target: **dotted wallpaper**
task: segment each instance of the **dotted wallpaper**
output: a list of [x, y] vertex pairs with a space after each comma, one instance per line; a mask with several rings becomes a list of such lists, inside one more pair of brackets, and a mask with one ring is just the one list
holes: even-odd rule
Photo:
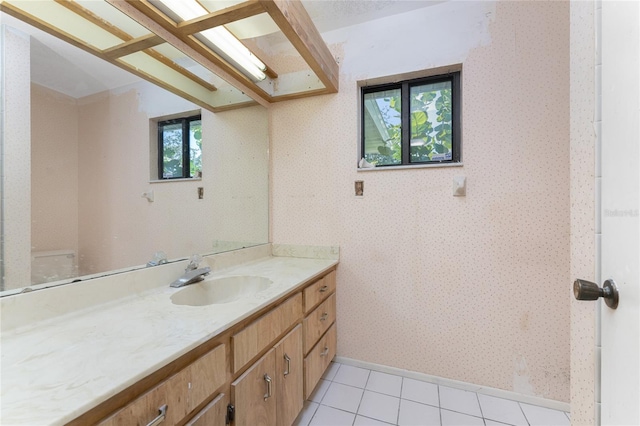
[[[377, 28], [405, 22], [394, 38], [386, 31], [384, 40], [362, 36], [376, 33], [369, 23], [322, 35], [336, 53], [341, 66], [340, 93], [277, 104], [271, 107], [272, 173], [272, 242], [279, 244], [340, 245], [340, 259], [338, 271], [338, 355], [560, 401], [569, 402], [570, 217], [569, 180], [569, 10], [568, 2], [449, 2], [374, 22]], [[463, 167], [357, 172], [358, 80], [452, 64], [463, 63]], [[437, 40], [443, 27], [451, 30], [446, 42], [426, 44], [418, 55], [410, 46], [413, 39]], [[452, 179], [459, 174], [467, 177], [467, 197], [452, 197]], [[354, 197], [354, 180], [364, 180], [364, 197]]]
[[[595, 134], [593, 125], [595, 106], [594, 90], [585, 90], [595, 87], [594, 58], [595, 47], [594, 26], [594, 2], [571, 2], [571, 88], [570, 126], [571, 126], [571, 278], [581, 278], [598, 282], [594, 260], [596, 251], [595, 244], [595, 201], [594, 197], [595, 185]], [[569, 290], [571, 303], [571, 422], [577, 425], [595, 424], [595, 396], [594, 391], [595, 381], [595, 311], [597, 304], [576, 301]]]
[[31, 251], [30, 202], [29, 194], [31, 189], [30, 171], [30, 142], [31, 134], [29, 122], [30, 112], [30, 41], [28, 36], [0, 23], [2, 79], [2, 130], [3, 153], [2, 164], [3, 185], [1, 194], [3, 198], [4, 242], [3, 252], [4, 272], [4, 289], [24, 287], [30, 283], [30, 255]]

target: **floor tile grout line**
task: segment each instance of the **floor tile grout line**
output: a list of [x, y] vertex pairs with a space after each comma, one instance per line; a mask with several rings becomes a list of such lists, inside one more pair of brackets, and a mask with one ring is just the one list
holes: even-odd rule
[[530, 422], [526, 415], [520, 402], [517, 402], [518, 406], [520, 409], [524, 417], [526, 422], [527, 422], [527, 425], [530, 425]]
[[398, 408], [396, 416], [396, 425], [399, 424], [399, 417], [402, 404], [402, 393], [404, 385], [404, 377], [401, 378], [400, 394]]
[[476, 391], [475, 393], [477, 402], [478, 402], [478, 406], [480, 410], [481, 416], [483, 419], [483, 421], [485, 424], [484, 419], [485, 417], [483, 412], [481, 403], [480, 402], [479, 395]]
[[313, 419], [317, 413], [318, 409], [319, 409], [321, 404], [320, 403], [316, 403], [319, 405], [317, 406], [313, 414], [309, 420], [309, 421], [306, 426], [310, 426], [313, 420]]
[[[444, 410], [446, 411], [455, 413], [471, 417], [482, 419], [484, 419], [485, 418], [477, 415], [469, 414], [464, 412], [452, 410], [453, 409], [444, 408], [440, 407], [440, 410]], [[492, 419], [488, 419], [488, 420], [492, 420], [493, 421]], [[512, 426], [514, 425], [510, 425], [508, 426]]]
[[[373, 370], [360, 367], [355, 367], [368, 371], [367, 378], [365, 385], [361, 387], [334, 381], [342, 366], [348, 364], [333, 363], [339, 365], [332, 379], [322, 377], [322, 379], [331, 383], [336, 383], [353, 388], [362, 390], [362, 395], [357, 410], [359, 410], [366, 391], [399, 399], [400, 405], [403, 400], [440, 409], [440, 422], [442, 425], [442, 411], [443, 409], [448, 411], [477, 418], [481, 418], [483, 421], [488, 420], [495, 421], [490, 419], [485, 418], [479, 398], [479, 393], [475, 392], [481, 412], [481, 417], [463, 412], [447, 408], [441, 407], [441, 389], [439, 384], [433, 383], [437, 388], [438, 401], [438, 405], [436, 406], [419, 401], [415, 401], [408, 398], [403, 398], [404, 382], [407, 377], [400, 375], [385, 373], [391, 376], [397, 377], [401, 379], [400, 397], [395, 396], [395, 394], [391, 394], [380, 392], [375, 390], [367, 389], [368, 384], [371, 378], [371, 374], [378, 370]], [[329, 390], [327, 389], [320, 402], [308, 400], [307, 401], [316, 403], [318, 406], [311, 419], [315, 416], [320, 405], [353, 414], [357, 417], [359, 412], [353, 413], [321, 403]], [[518, 405], [528, 425], [531, 425], [522, 407], [522, 402], [513, 400], [506, 398], [494, 397], [502, 400], [516, 402]], [[399, 423], [400, 406], [399, 404], [396, 423]], [[570, 420], [569, 414], [562, 410], [553, 410], [560, 411]], [[496, 421], [497, 423], [508, 425], [509, 424]], [[419, 380], [418, 381], [426, 383], [431, 383]], [[361, 416], [368, 418], [368, 416]], [[374, 420], [383, 421], [378, 419]]]
[[[394, 425], [394, 426], [397, 425], [397, 421], [396, 423], [390, 423], [379, 419], [361, 414], [357, 413], [356, 415], [356, 419], [359, 416], [364, 418], [377, 421], [385, 424]], [[355, 423], [355, 418], [354, 420], [354, 425]]]
[[440, 385], [437, 385], [438, 399], [438, 405], [440, 421], [440, 425], [442, 425], [443, 421], [442, 420], [442, 411], [440, 395]]

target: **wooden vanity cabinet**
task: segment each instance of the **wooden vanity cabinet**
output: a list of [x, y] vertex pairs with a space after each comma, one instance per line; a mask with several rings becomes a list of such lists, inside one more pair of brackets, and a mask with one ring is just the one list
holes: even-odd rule
[[[70, 425], [97, 424], [104, 426], [156, 425], [199, 426], [291, 426], [303, 408], [304, 400], [308, 398], [336, 353], [336, 318], [335, 269], [307, 285], [303, 286], [197, 348], [71, 422]], [[233, 413], [233, 422], [227, 422], [230, 409]]]
[[275, 425], [277, 409], [276, 405], [277, 397], [275, 390], [277, 385], [276, 366], [276, 349], [272, 349], [256, 362], [231, 385], [231, 393], [235, 408], [235, 416], [234, 425], [239, 426]]
[[296, 418], [303, 407], [304, 402], [303, 391], [303, 359], [302, 336], [302, 325], [297, 325], [294, 329], [283, 338], [275, 347], [276, 355], [277, 401], [277, 426], [290, 426]]
[[337, 343], [336, 328], [334, 323], [328, 331], [319, 341], [305, 358], [304, 362], [305, 380], [305, 399], [308, 399], [317, 384], [332, 360], [335, 356]]
[[318, 383], [336, 353], [337, 339], [335, 322], [336, 316], [336, 272], [333, 270], [320, 279], [306, 287], [303, 292], [304, 308], [306, 315], [303, 321], [304, 341], [304, 400], [308, 399]]
[[146, 426], [154, 421], [163, 419], [164, 424], [177, 424], [189, 413], [209, 397], [214, 391], [226, 382], [226, 366], [225, 345], [219, 345], [212, 350], [133, 401], [99, 424], [103, 426], [121, 426], [141, 425]]
[[[289, 333], [278, 342], [258, 361], [251, 365], [247, 371], [232, 384], [232, 397], [236, 411], [235, 426], [274, 425], [291, 425], [303, 407], [303, 374], [302, 327], [299, 323], [301, 315], [302, 303], [300, 295], [291, 298], [280, 307], [253, 323], [239, 334], [243, 333], [257, 326], [262, 327], [261, 321], [268, 320], [273, 323], [272, 312], [279, 312], [276, 323], [282, 326], [286, 329], [296, 325]], [[290, 312], [298, 312], [298, 316], [287, 323], [282, 321]], [[239, 341], [233, 336], [234, 342]], [[296, 303], [297, 307], [289, 304]]]
[[229, 397], [223, 393], [217, 396], [214, 400], [207, 405], [188, 422], [187, 421], [186, 426], [225, 426], [226, 424], [227, 407], [229, 403]]

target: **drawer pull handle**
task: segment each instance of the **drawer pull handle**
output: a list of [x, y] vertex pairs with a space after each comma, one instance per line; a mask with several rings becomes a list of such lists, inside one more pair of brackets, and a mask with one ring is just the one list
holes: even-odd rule
[[158, 408], [159, 413], [157, 417], [147, 424], [147, 426], [156, 426], [160, 424], [165, 420], [168, 407], [166, 404]]
[[320, 320], [321, 321], [325, 321], [327, 319], [328, 315], [328, 313], [326, 312], [324, 312], [321, 317]]
[[320, 354], [321, 357], [327, 356], [329, 351], [329, 348], [325, 346], [324, 350]]
[[264, 401], [265, 401], [270, 397], [272, 396], [272, 380], [268, 374], [264, 374], [264, 379], [267, 384], [267, 392], [264, 396]]
[[322, 293], [326, 292], [328, 290], [328, 286], [326, 285], [323, 286], [318, 290]]
[[284, 358], [287, 364], [286, 370], [284, 373], [284, 377], [288, 376], [290, 373], [290, 363], [291, 359], [285, 352], [284, 357]]

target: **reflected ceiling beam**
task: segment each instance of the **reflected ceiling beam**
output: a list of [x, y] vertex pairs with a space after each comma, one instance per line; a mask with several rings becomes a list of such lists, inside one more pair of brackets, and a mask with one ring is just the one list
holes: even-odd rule
[[[91, 37], [87, 38], [63, 25], [58, 28], [47, 23], [48, 19], [31, 6], [28, 13], [19, 7], [20, 0], [0, 1], [0, 9], [75, 46], [80, 48], [214, 112], [223, 108], [234, 108], [234, 99], [226, 89], [218, 91], [218, 95], [210, 98], [216, 87], [163, 55], [154, 46], [168, 43], [236, 88], [242, 98], [250, 97], [254, 102], [266, 107], [275, 102], [337, 92], [339, 82], [338, 65], [303, 6], [300, 0], [247, 0], [242, 3], [178, 24], [147, 0], [104, 0], [149, 30], [151, 34], [135, 38], [120, 28], [83, 7], [81, 1], [69, 0], [49, 0], [84, 19], [98, 30], [105, 31], [114, 39], [103, 48], [99, 48], [87, 42]], [[314, 73], [306, 71], [292, 72], [279, 77], [269, 66], [265, 72], [271, 78], [259, 84], [229, 63], [194, 36], [203, 31], [267, 12]], [[247, 102], [241, 101], [237, 106], [246, 106]]]
[[148, 49], [161, 44], [165, 42], [162, 38], [152, 33], [147, 35], [132, 39], [123, 43], [104, 50], [103, 51], [104, 54], [111, 58], [116, 58], [128, 55], [129, 54]]
[[339, 72], [338, 65], [300, 1], [284, 0], [263, 0], [261, 4], [289, 40], [326, 87], [325, 93], [337, 93], [339, 86]]
[[[201, 42], [191, 35], [183, 34], [178, 28], [177, 24], [163, 13], [147, 0], [105, 0], [159, 36], [207, 68], [212, 72], [230, 83], [259, 103], [265, 106], [269, 105], [270, 95], [249, 78], [227, 62]], [[206, 59], [205, 63], [200, 59]]]
[[[191, 35], [219, 26], [227, 24], [254, 16], [265, 12], [260, 0], [251, 0], [238, 4], [188, 21], [184, 21], [177, 24], [177, 28], [182, 35], [187, 36]], [[278, 77], [277, 73], [267, 64], [263, 58], [259, 57], [253, 52], [259, 60], [266, 65], [265, 73], [269, 78], [274, 79]], [[241, 40], [237, 40], [243, 44]]]
[[128, 41], [133, 38], [129, 34], [93, 13], [90, 10], [86, 9], [79, 4], [72, 0], [53, 0], [57, 3], [63, 6], [92, 23], [108, 31], [117, 37], [125, 41]]
[[[144, 42], [136, 46], [134, 38], [130, 35], [116, 26], [111, 24], [87, 9], [83, 7], [75, 1], [71, 0], [55, 0], [55, 2], [67, 8], [92, 23], [109, 32], [124, 41], [124, 43], [105, 50], [100, 52], [104, 55], [103, 59], [116, 63], [112, 60], [140, 51], [143, 51], [160, 62], [211, 91], [218, 90], [214, 85], [206, 81], [182, 67], [158, 52], [150, 48], [151, 46], [144, 46]], [[128, 43], [132, 44], [124, 54], [114, 54], [113, 50], [122, 47]], [[149, 41], [155, 41], [159, 39], [162, 42], [153, 44], [154, 46], [165, 42], [160, 38], [151, 32]], [[137, 50], [131, 49], [131, 47], [142, 47]]]
[[167, 82], [117, 59], [112, 59], [105, 55], [101, 50], [96, 48], [66, 32], [52, 26], [45, 21], [26, 12], [14, 5], [5, 1], [0, 2], [0, 11], [19, 19], [28, 24], [83, 50], [98, 57], [135, 75], [184, 98], [206, 109], [216, 112], [230, 108], [228, 106], [224, 106], [219, 109], [181, 90]]
[[187, 21], [180, 22], [177, 27], [182, 34], [189, 35], [222, 25], [228, 24], [239, 20], [248, 18], [266, 12], [258, 0], [250, 0], [245, 2]]
[[[177, 23], [158, 9], [148, 0], [106, 0], [134, 19], [141, 23], [141, 14], [158, 24], [155, 28], [145, 24], [147, 28], [160, 35], [176, 47], [195, 59], [193, 55], [171, 40], [180, 40], [192, 52], [196, 52], [203, 57], [208, 59], [214, 67], [207, 67], [211, 71], [219, 75], [234, 85], [241, 84], [237, 87], [259, 102], [250, 92], [268, 102], [272, 102], [322, 94], [337, 93], [339, 85], [339, 76], [338, 65], [302, 4], [299, 0], [249, 0], [231, 7], [188, 21]], [[287, 95], [273, 96], [218, 55], [192, 35], [197, 31], [202, 31], [216, 26], [223, 22], [229, 23], [233, 19], [243, 19], [263, 12], [267, 12], [324, 85], [325, 89], [314, 89]], [[233, 81], [227, 80], [219, 70], [224, 71], [225, 75], [232, 77]], [[162, 29], [160, 32], [156, 29], [159, 25]], [[122, 7], [125, 3], [128, 7]], [[131, 13], [135, 8], [136, 12]], [[171, 34], [170, 39], [167, 33]]]

